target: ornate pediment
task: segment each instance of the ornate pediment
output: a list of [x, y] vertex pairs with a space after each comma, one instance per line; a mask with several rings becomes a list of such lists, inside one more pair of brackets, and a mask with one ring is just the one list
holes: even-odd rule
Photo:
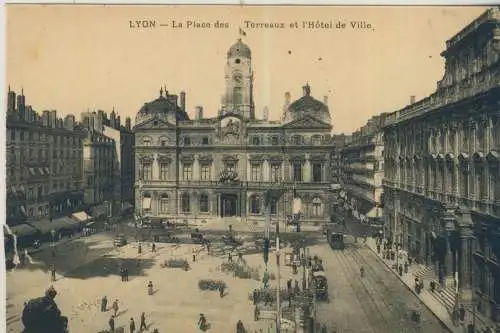
[[240, 135], [241, 131], [241, 122], [238, 118], [234, 117], [226, 117], [228, 118], [223, 118], [221, 121], [221, 137], [232, 136], [236, 137], [237, 139]]
[[271, 163], [282, 163], [283, 159], [282, 156], [276, 155], [268, 157], [268, 161]]
[[170, 164], [172, 161], [172, 160], [171, 156], [167, 155], [164, 155], [162, 154], [157, 156], [159, 157], [157, 158], [160, 163], [166, 163]]
[[202, 163], [208, 164], [212, 163], [213, 159], [214, 158], [210, 155], [200, 155], [198, 158], [199, 162]]
[[228, 163], [234, 163], [238, 162], [239, 159], [237, 155], [223, 155], [222, 160], [223, 162]]
[[258, 154], [256, 155], [251, 155], [249, 158], [250, 161], [256, 163], [261, 163], [265, 160], [265, 156], [263, 155]]
[[221, 183], [230, 184], [239, 182], [239, 176], [237, 172], [233, 170], [224, 170], [220, 172], [218, 178], [219, 183]]
[[150, 155], [141, 155], [143, 156], [139, 156], [139, 159], [140, 163], [152, 163], [154, 161], [154, 157]]
[[184, 154], [180, 156], [180, 159], [182, 163], [193, 163], [194, 161], [194, 155], [192, 154]]
[[309, 159], [311, 160], [309, 161], [322, 162], [326, 161], [326, 157], [323, 155], [311, 155]]
[[304, 162], [305, 160], [305, 156], [303, 155], [291, 155], [290, 158], [291, 161], [296, 162]]
[[282, 126], [285, 128], [294, 128], [309, 129], [313, 128], [322, 129], [330, 129], [330, 124], [326, 123], [311, 116], [307, 116], [293, 121]]
[[155, 129], [176, 129], [175, 125], [171, 124], [163, 119], [161, 119], [158, 117], [154, 117], [152, 118], [147, 120], [143, 122], [138, 124], [134, 127], [134, 131], [140, 130]]

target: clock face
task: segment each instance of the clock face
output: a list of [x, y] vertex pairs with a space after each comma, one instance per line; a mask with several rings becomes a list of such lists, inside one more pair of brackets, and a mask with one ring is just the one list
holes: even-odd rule
[[237, 83], [242, 83], [243, 81], [243, 76], [241, 74], [237, 73], [233, 75], [233, 80]]

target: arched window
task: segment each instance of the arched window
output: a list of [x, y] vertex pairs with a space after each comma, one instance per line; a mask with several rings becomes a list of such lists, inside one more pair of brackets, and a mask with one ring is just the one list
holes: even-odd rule
[[259, 145], [260, 143], [260, 138], [258, 136], [254, 136], [252, 139], [252, 144], [255, 145]]
[[168, 195], [166, 194], [162, 194], [160, 198], [160, 213], [166, 214], [167, 212], [168, 214]]
[[317, 217], [321, 216], [323, 215], [323, 211], [322, 202], [320, 198], [317, 197], [313, 199], [312, 204], [312, 216]]
[[143, 142], [142, 140], [144, 146], [151, 146], [152, 142], [151, 138], [147, 136], [143, 138]]
[[185, 146], [189, 146], [191, 145], [191, 141], [190, 137], [187, 137], [187, 136], [183, 138], [184, 144]]
[[209, 204], [208, 195], [206, 194], [201, 194], [199, 198], [199, 208], [200, 212], [205, 213], [207, 213], [209, 210]]
[[181, 199], [181, 211], [185, 213], [189, 213], [190, 211], [190, 197], [188, 193], [183, 193]]
[[168, 138], [164, 136], [163, 136], [159, 138], [159, 145], [162, 146], [166, 146], [168, 143]]
[[250, 197], [250, 213], [253, 214], [260, 214], [261, 212], [261, 201], [259, 196], [254, 195]]
[[205, 145], [209, 144], [209, 138], [207, 137], [203, 137], [202, 140], [202, 144]]
[[233, 104], [235, 105], [239, 105], [243, 103], [243, 99], [242, 88], [240, 87], [234, 87], [233, 90]]

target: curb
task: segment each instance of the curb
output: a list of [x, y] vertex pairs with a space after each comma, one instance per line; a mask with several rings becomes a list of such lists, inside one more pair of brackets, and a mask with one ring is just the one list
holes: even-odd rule
[[420, 303], [424, 305], [434, 316], [441, 323], [443, 327], [445, 327], [451, 332], [455, 333], [459, 333], [460, 332], [458, 327], [451, 326], [451, 327], [446, 323], [445, 323], [443, 319], [437, 315], [435, 311], [429, 307], [419, 295], [408, 285], [403, 281], [397, 272], [392, 269], [390, 265], [381, 258], [376, 251], [369, 246], [369, 245], [365, 243], [365, 245], [368, 249], [374, 253], [377, 258], [377, 260], [381, 261], [385, 266], [389, 268], [389, 269], [398, 279], [412, 294], [416, 296]]

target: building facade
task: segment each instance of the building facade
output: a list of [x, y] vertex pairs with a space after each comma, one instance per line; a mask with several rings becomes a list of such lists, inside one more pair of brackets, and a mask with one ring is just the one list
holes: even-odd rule
[[58, 118], [56, 111], [45, 111], [40, 115], [30, 106], [26, 104], [26, 99], [23, 92], [17, 96], [15, 92], [9, 89], [7, 100], [7, 116], [6, 185], [7, 202], [6, 217], [8, 225], [14, 225], [30, 222], [56, 219], [62, 216], [66, 216], [78, 210], [83, 201], [83, 189], [82, 185], [83, 171], [82, 152], [85, 133], [75, 122], [74, 116], [68, 115], [64, 119]]
[[[489, 10], [446, 42], [446, 50], [441, 54], [445, 59], [445, 73], [435, 92], [428, 97], [391, 114], [388, 125], [384, 130], [385, 154], [385, 177], [384, 182], [386, 223], [389, 228], [386, 236], [422, 262], [433, 268], [443, 286], [451, 288], [458, 283], [457, 302], [468, 308], [475, 306], [477, 311], [495, 321], [500, 321], [500, 195], [499, 153], [500, 149], [500, 13], [497, 7]], [[467, 311], [467, 320], [471, 320], [472, 311]]]
[[274, 218], [284, 218], [292, 212], [293, 195], [301, 198], [303, 219], [310, 221], [324, 221], [328, 213], [325, 206], [328, 201], [330, 178], [329, 164], [331, 123], [328, 106], [312, 97], [309, 84], [303, 87], [303, 96], [292, 103], [290, 93], [285, 93], [285, 104], [281, 121], [268, 120], [268, 109], [264, 110], [261, 119], [256, 119], [253, 95], [253, 71], [251, 63], [251, 50], [240, 39], [228, 50], [225, 68], [226, 88], [218, 116], [210, 118], [203, 117], [203, 107], [197, 107], [192, 121], [186, 111], [184, 91], [178, 97], [161, 88], [159, 98], [145, 104], [137, 114], [135, 127], [136, 203], [136, 215], [189, 221], [217, 217], [264, 221], [267, 208]]
[[92, 217], [109, 217], [119, 215], [125, 210], [132, 207], [133, 199], [133, 180], [134, 174], [133, 151], [133, 134], [131, 130], [131, 119], [127, 118], [124, 126], [120, 125], [121, 120], [114, 110], [108, 115], [104, 111], [100, 110], [96, 112], [87, 112], [82, 114], [82, 122], [87, 130], [87, 136], [84, 142], [83, 156], [84, 160], [85, 202]]
[[340, 193], [340, 205], [357, 219], [364, 223], [375, 225], [382, 225], [384, 221], [382, 208], [383, 192], [382, 182], [384, 174], [384, 160], [383, 155], [384, 151], [383, 134], [382, 130], [385, 120], [385, 114], [371, 118], [367, 124], [358, 131], [353, 133], [351, 139], [340, 151], [340, 161], [341, 165], [340, 170], [340, 181], [342, 189]]

